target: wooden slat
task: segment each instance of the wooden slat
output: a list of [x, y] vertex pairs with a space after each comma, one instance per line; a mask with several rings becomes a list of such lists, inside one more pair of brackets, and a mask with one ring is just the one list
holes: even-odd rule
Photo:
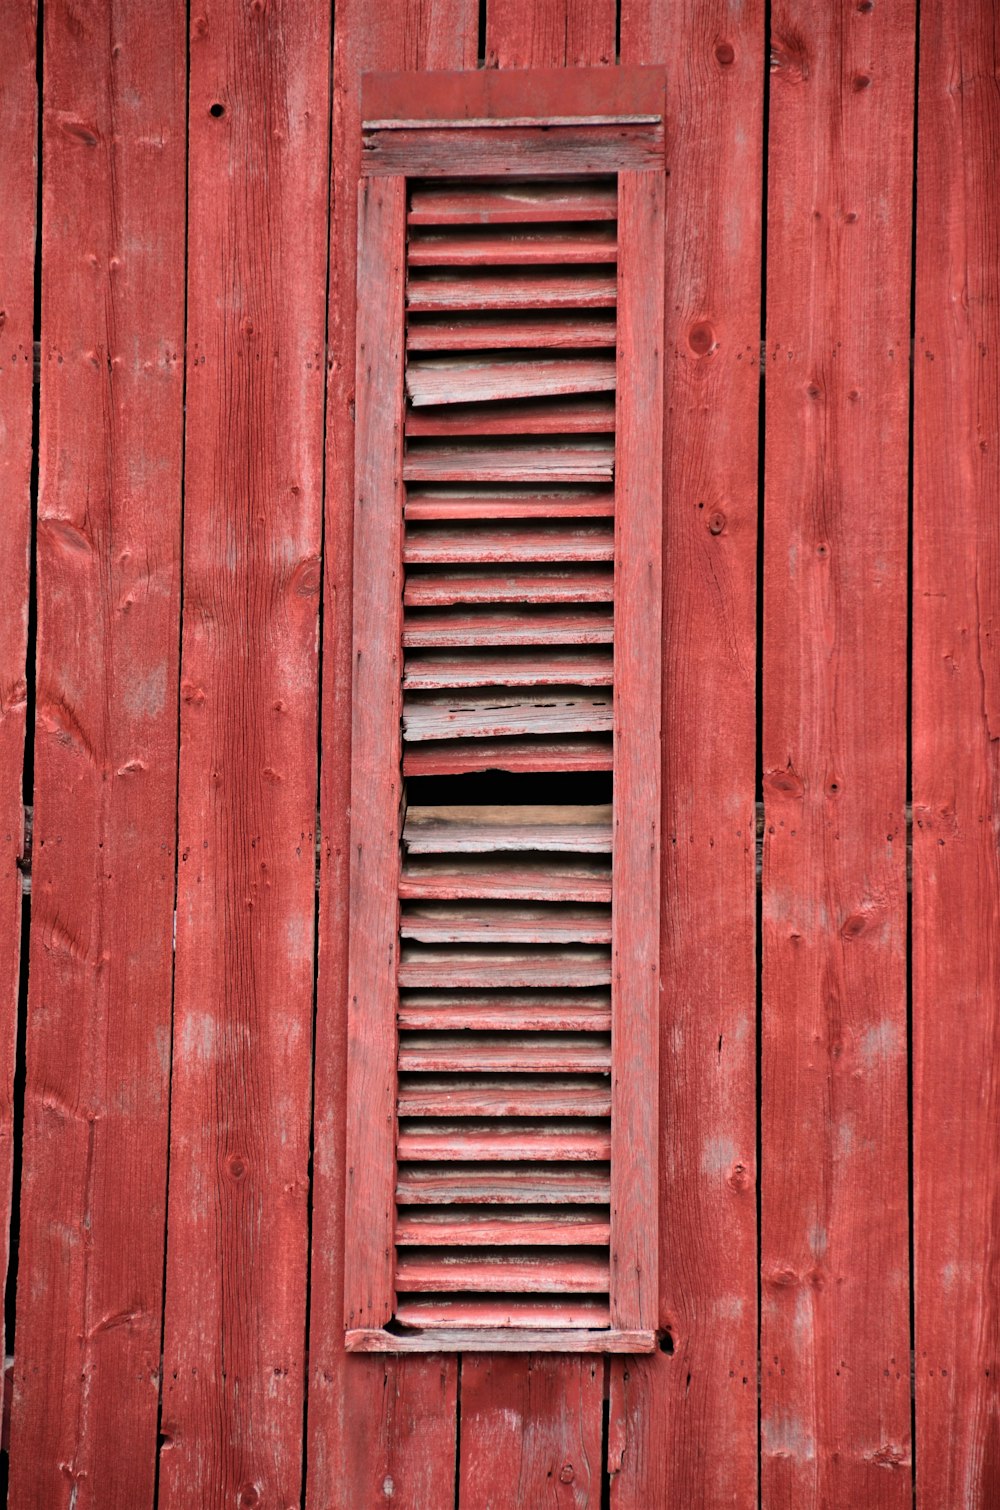
[[592, 688], [557, 688], [533, 693], [528, 689], [488, 689], [479, 694], [461, 691], [408, 695], [403, 701], [402, 721], [404, 742], [447, 739], [495, 739], [510, 736], [571, 735], [610, 731], [612, 723], [612, 693]]
[[598, 947], [572, 945], [507, 948], [482, 945], [459, 950], [410, 946], [403, 951], [399, 969], [400, 987], [425, 987], [433, 989], [472, 989], [484, 986], [512, 988], [582, 988], [606, 984], [610, 979], [610, 957]]
[[925, 0], [921, 7], [914, 376], [913, 623], [913, 1096], [916, 1449], [917, 1500], [921, 1506], [988, 1505], [997, 1495], [998, 1332], [996, 1278], [1000, 1253], [996, 1174], [1000, 1160], [1000, 903], [996, 834], [1000, 781], [997, 759], [1000, 707], [996, 630], [1000, 576], [997, 416], [1000, 411], [1000, 193], [996, 165], [999, 124], [995, 8], [985, 4], [954, 6]]
[[611, 1022], [609, 997], [600, 991], [558, 992], [541, 991], [436, 993], [428, 992], [404, 992], [399, 999], [398, 1022], [400, 1029], [468, 1029], [524, 1031], [536, 1030], [609, 1031]]
[[546, 264], [596, 264], [613, 263], [618, 255], [614, 225], [600, 224], [593, 226], [512, 226], [497, 230], [477, 227], [410, 232], [406, 259], [410, 267], [429, 266], [489, 267]]
[[405, 776], [447, 775], [499, 770], [515, 773], [537, 772], [610, 771], [613, 766], [611, 736], [599, 735], [557, 739], [552, 736], [520, 739], [434, 741], [408, 746], [404, 754], [403, 769]]
[[323, 638], [322, 748], [320, 801], [323, 842], [319, 898], [320, 965], [316, 988], [315, 1073], [316, 1098], [309, 1354], [310, 1366], [306, 1500], [308, 1510], [328, 1510], [332, 1493], [360, 1506], [383, 1501], [388, 1480], [399, 1503], [447, 1504], [454, 1499], [457, 1366], [454, 1358], [347, 1358], [344, 1346], [342, 1288], [344, 1239], [346, 1004], [347, 999], [350, 736], [351, 732], [356, 273], [357, 253], [356, 210], [360, 153], [360, 75], [376, 68], [475, 69], [478, 13], [476, 0], [338, 0], [334, 45], [334, 88], [328, 342], [330, 363], [328, 396]]
[[190, 54], [188, 333], [178, 890], [163, 1428], [172, 1445], [160, 1455], [159, 1506], [238, 1502], [252, 1483], [262, 1502], [291, 1503], [299, 1499], [302, 1476], [314, 963], [316, 753], [318, 733], [318, 607], [323, 465], [326, 234], [316, 210], [327, 204], [327, 145], [316, 125], [328, 107], [329, 5], [284, 0], [279, 29], [237, 0], [221, 0], [205, 30], [192, 23]]
[[603, 1246], [609, 1242], [610, 1222], [592, 1207], [522, 1209], [445, 1207], [439, 1210], [423, 1207], [408, 1207], [396, 1222], [396, 1246], [442, 1246], [459, 1245], [469, 1247], [515, 1245], [548, 1246]]
[[497, 353], [489, 353], [477, 358], [437, 357], [410, 358], [407, 365], [406, 384], [410, 402], [416, 406], [497, 401], [614, 390], [616, 378], [614, 357], [602, 356], [573, 356], [530, 361]]
[[[24, 852], [23, 777], [26, 724], [26, 665], [32, 501], [31, 488], [32, 454], [34, 251], [36, 230], [37, 122], [35, 15], [26, 7], [10, 15], [5, 32], [5, 56], [0, 92], [5, 128], [5, 147], [0, 159], [0, 202], [5, 206], [0, 245], [0, 289], [4, 312], [3, 338], [0, 344], [0, 401], [3, 407], [4, 442], [0, 455], [0, 495], [5, 500], [4, 528], [0, 538], [0, 580], [4, 585], [0, 609], [0, 836], [3, 881], [0, 890], [0, 1278], [7, 1284], [12, 1204], [14, 1132], [14, 1082], [18, 1032], [18, 1000], [21, 969], [22, 885], [17, 862]], [[14, 1345], [0, 1320], [0, 1344], [6, 1357]]]
[[610, 1156], [611, 1138], [606, 1122], [600, 1120], [568, 1119], [564, 1121], [544, 1119], [537, 1120], [503, 1117], [495, 1120], [484, 1119], [450, 1123], [444, 1121], [413, 1119], [400, 1122], [397, 1143], [397, 1155], [400, 1162], [496, 1161], [500, 1163], [547, 1161], [607, 1160]]
[[609, 440], [576, 438], [565, 442], [537, 440], [456, 444], [439, 441], [409, 447], [404, 464], [404, 479], [409, 482], [447, 482], [578, 483], [610, 481], [613, 474], [613, 446]]
[[[621, 9], [621, 61], [665, 65], [670, 126], [666, 267], [666, 382], [665, 405], [662, 960], [667, 987], [661, 1028], [660, 1328], [669, 1329], [673, 1353], [660, 1346], [646, 1359], [611, 1360], [609, 1458], [613, 1510], [648, 1510], [651, 1505], [750, 1506], [757, 1505], [757, 1328], [754, 863], [756, 530], [764, 68], [768, 43], [763, 0], [716, 8], [693, 0], [631, 0]], [[838, 10], [848, 28], [862, 19]]]
[[468, 903], [462, 907], [441, 903], [410, 903], [403, 908], [400, 923], [400, 936], [431, 944], [508, 943], [551, 944], [560, 943], [611, 944], [611, 915], [607, 907], [554, 904], [534, 907], [520, 903], [499, 901], [490, 903]]
[[613, 560], [614, 538], [610, 523], [553, 524], [541, 519], [532, 519], [530, 523], [495, 525], [424, 525], [408, 527], [404, 546], [404, 561], [411, 565], [450, 564], [604, 562]]
[[507, 1296], [498, 1295], [480, 1298], [473, 1296], [451, 1297], [443, 1295], [439, 1297], [418, 1297], [402, 1299], [397, 1307], [398, 1320], [404, 1326], [425, 1328], [446, 1327], [458, 1330], [465, 1328], [592, 1328], [609, 1325], [607, 1303], [601, 1298], [562, 1298]]
[[[562, 1068], [557, 1078], [539, 1078], [538, 1074], [459, 1077], [452, 1073], [443, 1078], [426, 1074], [408, 1075], [400, 1085], [398, 1107], [399, 1116], [542, 1117], [609, 1117], [611, 1106], [610, 1086], [606, 1078], [609, 1056], [607, 1046], [598, 1046], [591, 1058], [603, 1064], [605, 1078], [599, 1075], [586, 1077], [574, 1076]], [[533, 1069], [530, 1054], [519, 1054], [513, 1044], [505, 1055], [496, 1049], [488, 1056], [499, 1063]], [[566, 1051], [567, 1063], [586, 1062], [584, 1053]], [[550, 1069], [556, 1056], [550, 1050], [546, 1057]], [[424, 1053], [425, 1061], [433, 1056]]]
[[544, 604], [612, 603], [614, 592], [612, 572], [598, 565], [575, 568], [570, 564], [561, 570], [509, 571], [502, 568], [472, 567], [430, 571], [418, 569], [407, 571], [403, 599], [406, 608], [450, 606], [454, 604], [521, 604], [533, 606]]
[[439, 1253], [432, 1249], [428, 1252], [402, 1252], [396, 1262], [396, 1289], [404, 1294], [433, 1291], [536, 1293], [594, 1293], [607, 1289], [609, 1272], [608, 1255], [589, 1253], [569, 1255], [511, 1250]]
[[[911, 1507], [908, 1240], [905, 851], [909, 272], [911, 237], [914, 5], [906, 2], [844, 17], [820, 6], [807, 14], [783, 1], [774, 7], [770, 132], [767, 336], [766, 478], [763, 763], [766, 815], [763, 870], [761, 1468], [763, 1498], [777, 1510], [810, 1502]], [[873, 528], [871, 498], [878, 497], [878, 529]]]
[[611, 903], [610, 863], [599, 858], [569, 858], [553, 854], [499, 860], [495, 857], [455, 856], [444, 858], [415, 858], [404, 861], [399, 890], [401, 900], [503, 900]]
[[609, 601], [607, 606], [586, 604], [578, 606], [495, 609], [474, 606], [457, 613], [450, 606], [444, 610], [422, 609], [408, 612], [404, 620], [403, 643], [407, 647], [499, 645], [610, 644], [613, 639], [613, 612]]
[[553, 435], [566, 436], [610, 433], [614, 428], [614, 403], [611, 395], [597, 395], [589, 397], [562, 397], [491, 404], [454, 405], [410, 411], [407, 418], [406, 431], [408, 437], [430, 437], [449, 438], [497, 436], [531, 437]]
[[556, 270], [448, 273], [419, 273], [408, 277], [406, 289], [407, 308], [413, 312], [437, 312], [589, 309], [614, 308], [616, 301], [616, 281], [613, 271], [571, 268], [564, 272]]
[[409, 854], [498, 853], [508, 851], [558, 851], [582, 854], [610, 854], [612, 838], [612, 810], [607, 804], [555, 806], [466, 806], [432, 807], [412, 806], [407, 809], [403, 832], [403, 843]]
[[[573, 1359], [552, 1359], [554, 1376], [552, 1387], [556, 1403], [550, 1406], [544, 1421], [536, 1414], [530, 1439], [534, 1441], [555, 1410], [566, 1411], [567, 1387], [561, 1377], [564, 1371], [588, 1379], [593, 1369], [581, 1356], [601, 1353], [635, 1355], [652, 1352], [656, 1346], [655, 1332], [623, 1332], [609, 1328], [590, 1330], [604, 1313], [593, 1313], [580, 1330], [548, 1325], [545, 1314], [532, 1311], [525, 1327], [494, 1328], [491, 1323], [472, 1329], [457, 1326], [437, 1327], [423, 1325], [427, 1312], [418, 1313], [421, 1325], [411, 1332], [370, 1330], [349, 1332], [346, 1336], [346, 1348], [355, 1353], [437, 1354], [456, 1351], [466, 1355], [493, 1355], [481, 1361], [487, 1369], [498, 1370], [508, 1363], [516, 1380], [534, 1375], [539, 1368], [539, 1355], [573, 1353]], [[539, 1480], [550, 1477], [547, 1465], [555, 1456], [565, 1470], [568, 1459], [552, 1445], [536, 1466]], [[494, 1414], [506, 1415], [499, 1390], [492, 1390], [489, 1436], [495, 1443]], [[477, 1357], [465, 1356], [462, 1376], [478, 1379]], [[588, 1398], [585, 1425], [592, 1426], [600, 1417]], [[503, 1354], [530, 1354], [530, 1365], [524, 1358], [504, 1358]], [[592, 1399], [599, 1403], [601, 1398], [594, 1389]], [[532, 1452], [528, 1465], [536, 1463]], [[517, 1450], [512, 1440], [509, 1451]]]
[[528, 179], [521, 183], [466, 182], [423, 184], [415, 186], [411, 193], [408, 221], [410, 226], [493, 225], [555, 222], [561, 224], [583, 221], [614, 221], [617, 216], [617, 196], [613, 180], [585, 178], [576, 182], [552, 183]]
[[[40, 406], [36, 564], [38, 620], [34, 784], [34, 852], [16, 1333], [9, 1502], [24, 1507], [99, 1502], [113, 1510], [152, 1506], [156, 1476], [171, 1037], [171, 944], [176, 845], [179, 572], [184, 348], [186, 8], [168, 0], [155, 8], [121, 7], [114, 16], [56, 6], [45, 9], [42, 153]], [[13, 1067], [16, 898], [25, 684], [28, 487], [30, 461], [35, 167], [35, 29], [42, 7], [14, 4], [3, 10], [3, 253], [0, 259], [3, 540], [2, 827], [6, 853], [0, 965], [4, 1102]], [[5, 1240], [11, 1144], [4, 1136], [2, 1228]]]
[[614, 498], [610, 488], [547, 490], [491, 487], [475, 491], [472, 487], [450, 489], [410, 487], [403, 511], [408, 524], [416, 524], [449, 521], [470, 521], [531, 520], [536, 523], [559, 519], [610, 518], [614, 512]]
[[497, 686], [516, 687], [571, 684], [577, 687], [611, 686], [613, 676], [613, 662], [610, 650], [576, 651], [552, 650], [542, 653], [535, 651], [514, 650], [501, 652], [442, 652], [406, 657], [402, 686], [409, 691], [420, 691]]
[[502, 149], [497, 150], [496, 129], [491, 124], [435, 125], [366, 131], [363, 142], [363, 173], [374, 176], [442, 177], [503, 175], [518, 178], [530, 173], [551, 176], [662, 168], [664, 157], [664, 133], [662, 120], [637, 118], [623, 123], [599, 118], [598, 123], [504, 125]]
[[597, 1164], [562, 1165], [556, 1164], [524, 1165], [508, 1168], [492, 1164], [453, 1164], [402, 1165], [397, 1172], [397, 1199], [403, 1205], [439, 1204], [536, 1205], [606, 1205], [610, 1198], [610, 1180], [607, 1167]]
[[584, 349], [614, 345], [616, 331], [615, 313], [604, 310], [595, 310], [582, 313], [571, 312], [547, 314], [518, 311], [514, 316], [470, 314], [409, 317], [407, 324], [407, 348], [411, 351], [465, 351], [487, 349], [551, 348]]
[[527, 1037], [510, 1034], [425, 1033], [421, 1034], [404, 1034], [400, 1038], [398, 1063], [400, 1071], [452, 1071], [470, 1073], [502, 1071], [577, 1072], [610, 1070], [609, 1044], [599, 1035], [529, 1033]]

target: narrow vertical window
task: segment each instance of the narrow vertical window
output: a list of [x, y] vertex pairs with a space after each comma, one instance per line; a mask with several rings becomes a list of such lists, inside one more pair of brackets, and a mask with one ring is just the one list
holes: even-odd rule
[[368, 80], [359, 237], [345, 1326], [350, 1349], [640, 1351], [653, 1347], [657, 1308], [663, 248], [663, 74], [647, 68], [504, 75], [378, 76]]

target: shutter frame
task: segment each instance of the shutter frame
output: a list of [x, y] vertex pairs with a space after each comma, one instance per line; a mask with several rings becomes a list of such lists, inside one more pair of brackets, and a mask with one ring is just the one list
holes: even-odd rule
[[[364, 80], [365, 148], [359, 192], [358, 325], [347, 1112], [345, 1343], [350, 1351], [501, 1351], [644, 1352], [653, 1349], [658, 1318], [657, 1161], [659, 1030], [659, 887], [664, 266], [663, 73], [659, 69], [535, 71], [505, 76], [498, 88], [496, 74], [375, 76]], [[404, 462], [404, 310], [407, 179], [505, 174], [518, 176], [617, 174], [618, 233], [614, 543], [614, 785], [611, 966], [610, 1327], [422, 1327], [414, 1332], [395, 1329], [396, 1122], [400, 938], [404, 521], [407, 481], [419, 481], [419, 466]], [[410, 745], [409, 774], [449, 770], [447, 754], [436, 753], [433, 743]], [[545, 99], [553, 116], [534, 117], [534, 99]], [[550, 769], [573, 769], [562, 746]], [[624, 101], [632, 119], [615, 118]]]

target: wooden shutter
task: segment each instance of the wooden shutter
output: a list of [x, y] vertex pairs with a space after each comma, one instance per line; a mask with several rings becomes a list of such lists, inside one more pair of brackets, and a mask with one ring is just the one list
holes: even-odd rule
[[654, 69], [382, 78], [368, 81], [359, 240], [346, 1290], [347, 1347], [359, 1350], [521, 1349], [644, 1351], [655, 1345], [657, 1266], [663, 239], [662, 76]]

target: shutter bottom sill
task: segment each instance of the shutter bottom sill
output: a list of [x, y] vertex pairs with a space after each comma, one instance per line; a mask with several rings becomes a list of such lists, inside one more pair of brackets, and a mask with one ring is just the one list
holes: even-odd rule
[[345, 1336], [346, 1351], [359, 1353], [516, 1352], [615, 1353], [634, 1354], [649, 1353], [656, 1349], [656, 1335], [653, 1331], [612, 1329], [592, 1330], [577, 1328], [556, 1329], [498, 1328], [430, 1328], [400, 1332], [376, 1328], [347, 1329]]

